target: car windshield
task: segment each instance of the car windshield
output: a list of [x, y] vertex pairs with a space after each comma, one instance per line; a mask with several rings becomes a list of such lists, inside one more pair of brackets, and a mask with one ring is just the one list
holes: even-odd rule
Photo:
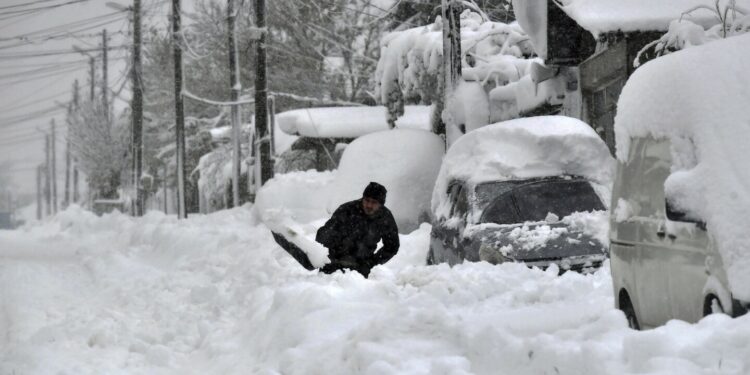
[[561, 218], [576, 212], [599, 210], [603, 210], [604, 206], [588, 181], [584, 180], [549, 180], [523, 185], [512, 191], [522, 221], [540, 221], [545, 219], [550, 212]]
[[482, 217], [481, 223], [511, 224], [529, 221], [541, 221], [546, 219], [548, 213], [552, 213], [561, 218], [569, 215], [574, 212], [598, 210], [603, 210], [604, 206], [588, 181], [580, 179], [547, 179], [534, 182], [524, 181], [514, 181], [514, 184], [504, 186], [504, 188], [496, 191], [502, 191], [487, 207]]
[[524, 181], [495, 181], [491, 182], [486, 182], [477, 185], [475, 189], [475, 205], [479, 210], [483, 210], [496, 198], [511, 190], [515, 187], [526, 182]]

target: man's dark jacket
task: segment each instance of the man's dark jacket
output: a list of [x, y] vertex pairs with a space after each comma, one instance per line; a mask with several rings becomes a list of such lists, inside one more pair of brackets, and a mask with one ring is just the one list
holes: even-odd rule
[[[361, 268], [365, 268], [368, 274], [370, 268], [380, 264], [384, 264], [396, 254], [400, 246], [399, 242], [397, 226], [392, 214], [385, 206], [381, 206], [379, 210], [370, 217], [363, 211], [361, 198], [342, 205], [337, 209], [329, 220], [317, 231], [316, 241], [329, 248], [329, 257], [333, 263], [337, 261], [349, 262], [354, 260], [358, 266], [349, 268], [356, 268], [359, 272]], [[377, 244], [382, 238], [383, 246], [376, 254]]]

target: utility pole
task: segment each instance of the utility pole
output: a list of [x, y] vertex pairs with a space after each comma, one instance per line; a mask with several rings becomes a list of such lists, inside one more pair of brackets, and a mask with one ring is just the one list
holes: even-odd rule
[[53, 213], [57, 213], [58, 209], [57, 194], [57, 185], [56, 162], [56, 126], [53, 118], [51, 121], [51, 147], [50, 149], [51, 153], [52, 193], [52, 205]]
[[142, 165], [142, 148], [143, 98], [143, 90], [141, 78], [141, 0], [134, 0], [133, 11], [133, 21], [134, 25], [133, 32], [133, 56], [132, 79], [133, 95], [131, 103], [133, 136], [133, 154], [135, 166], [134, 173], [134, 180], [136, 192], [135, 213], [136, 216], [142, 216], [144, 212], [144, 203], [143, 190], [141, 185]]
[[95, 96], [95, 61], [94, 57], [90, 57], [89, 60], [90, 70], [89, 74], [90, 84], [90, 102], [94, 104]]
[[[238, 56], [236, 44], [236, 13], [234, 5], [235, 0], [228, 0], [227, 10], [228, 16], [228, 40], [229, 64], [231, 95], [231, 102], [238, 102], [242, 86], [240, 81]], [[231, 105], [232, 144], [233, 148], [232, 171], [232, 189], [233, 207], [237, 207], [241, 204], [239, 193], [239, 182], [241, 171], [240, 158], [241, 160], [240, 132], [241, 116], [239, 104]]]
[[[259, 180], [256, 180], [257, 188], [261, 186], [272, 177], [272, 161], [270, 157], [270, 143], [268, 137], [268, 119], [267, 96], [266, 67], [266, 32], [262, 31], [257, 42], [255, 93], [255, 131], [256, 135], [255, 140], [257, 149], [255, 162], [256, 168], [260, 167]], [[255, 0], [256, 22], [256, 27], [261, 30], [264, 30], [266, 26], [265, 19], [265, 0]]]
[[185, 167], [184, 163], [185, 153], [184, 120], [184, 106], [182, 93], [183, 89], [182, 74], [182, 55], [179, 37], [181, 24], [181, 9], [180, 0], [172, 0], [172, 32], [174, 68], [175, 100], [176, 113], [175, 117], [176, 125], [176, 140], [177, 188], [178, 218], [187, 218], [185, 190]]
[[37, 166], [36, 171], [36, 201], [37, 205], [36, 210], [36, 214], [37, 220], [42, 220], [42, 207], [43, 203], [42, 192], [42, 186], [41, 182], [42, 176], [42, 166]]
[[108, 56], [107, 35], [107, 31], [105, 28], [102, 32], [102, 39], [103, 47], [102, 51], [103, 57], [102, 66], [102, 92], [103, 108], [106, 125], [109, 131], [110, 125], [109, 105], [108, 94]]
[[48, 216], [52, 215], [51, 194], [51, 179], [50, 156], [50, 135], [45, 134], [45, 188], [46, 214]]
[[78, 171], [77, 166], [76, 166], [73, 171], [73, 201], [74, 203], [78, 203], [80, 198], [79, 191], [79, 175]]
[[164, 213], [168, 215], [168, 194], [167, 181], [168, 177], [167, 164], [165, 163], [163, 167], [163, 172], [164, 176], [163, 181], [163, 189], [164, 209]]
[[[71, 187], [71, 158], [69, 130], [66, 139], [66, 150], [65, 159], [66, 163], [65, 182], [65, 190], [64, 207], [68, 207], [71, 202], [71, 191], [70, 193]], [[79, 103], [79, 85], [78, 80], [75, 80], [73, 87], [73, 100], [72, 104], [70, 108], [69, 117], [78, 111]], [[68, 119], [68, 129], [72, 125]]]
[[269, 118], [270, 146], [270, 155], [276, 155], [275, 144], [275, 96], [271, 95], [269, 98], [268, 106], [269, 110]]
[[[442, 0], [443, 38], [443, 69], [444, 75], [443, 80], [444, 93], [442, 103], [445, 105], [451, 97], [461, 77], [461, 47], [460, 22], [461, 4], [455, 0]], [[437, 129], [439, 134], [445, 135], [445, 124], [441, 129]]]

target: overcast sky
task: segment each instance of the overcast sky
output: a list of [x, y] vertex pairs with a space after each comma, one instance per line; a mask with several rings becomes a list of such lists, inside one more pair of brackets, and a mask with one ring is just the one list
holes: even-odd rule
[[[101, 49], [101, 31], [106, 28], [111, 37], [108, 42], [110, 46], [127, 46], [132, 37], [129, 33], [129, 13], [110, 8], [106, 3], [115, 2], [127, 6], [133, 4], [131, 0], [0, 0], [0, 162], [13, 161], [13, 180], [23, 192], [33, 192], [36, 184], [35, 167], [44, 162], [44, 136], [39, 130], [49, 130], [51, 120], [55, 118], [60, 134], [57, 141], [58, 194], [62, 195], [64, 188], [64, 107], [71, 99], [73, 82], [77, 79], [84, 95], [88, 95], [88, 57], [78, 53], [59, 54], [60, 52], [73, 51], [73, 46], [86, 50]], [[122, 91], [113, 104], [118, 112], [129, 105], [127, 66], [129, 50], [124, 48], [109, 52], [109, 86], [111, 90]], [[144, 24], [165, 25], [171, 12], [170, 0], [143, 0]], [[42, 40], [45, 36], [58, 35], [61, 30], [77, 32], [57, 39]], [[101, 75], [101, 52], [90, 52], [97, 60], [97, 74]], [[192, 11], [194, 0], [182, 0], [184, 11]], [[22, 40], [15, 37], [33, 33], [34, 40]], [[41, 9], [32, 13], [18, 12], [36, 8]], [[73, 3], [55, 8], [48, 6]]]

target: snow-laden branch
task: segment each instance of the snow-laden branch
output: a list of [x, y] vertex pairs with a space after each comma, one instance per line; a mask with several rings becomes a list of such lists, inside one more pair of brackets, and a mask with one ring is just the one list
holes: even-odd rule
[[251, 104], [256, 103], [254, 99], [241, 100], [237, 101], [225, 101], [227, 102], [213, 100], [202, 98], [191, 93], [186, 90], [182, 90], [182, 95], [187, 98], [207, 104], [222, 106], [233, 106], [238, 105]]

